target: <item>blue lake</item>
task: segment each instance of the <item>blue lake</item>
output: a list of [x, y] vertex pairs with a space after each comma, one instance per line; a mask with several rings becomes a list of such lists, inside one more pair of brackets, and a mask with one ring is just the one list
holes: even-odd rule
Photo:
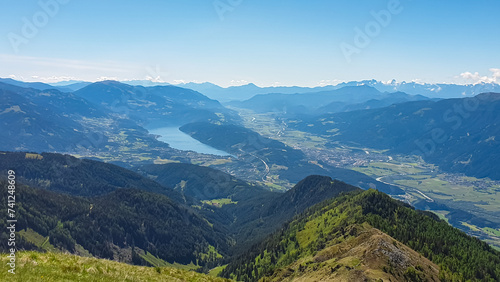
[[158, 140], [169, 144], [173, 148], [181, 150], [190, 151], [194, 151], [199, 153], [216, 155], [223, 156], [230, 156], [230, 154], [224, 151], [219, 150], [207, 145], [200, 142], [184, 132], [180, 131], [178, 127], [162, 127], [164, 128], [150, 129], [147, 130], [152, 134], [161, 136]]

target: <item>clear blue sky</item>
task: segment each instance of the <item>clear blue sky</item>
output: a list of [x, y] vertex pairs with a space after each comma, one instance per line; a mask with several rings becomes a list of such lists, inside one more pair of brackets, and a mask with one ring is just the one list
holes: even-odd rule
[[[0, 0], [0, 78], [9, 76], [28, 81], [53, 81], [71, 78], [94, 81], [105, 77], [124, 80], [153, 78], [168, 82], [181, 81], [209, 81], [223, 86], [252, 82], [262, 86], [274, 84], [312, 86], [322, 83], [367, 79], [408, 81], [417, 80], [428, 82], [453, 82], [462, 83], [480, 79], [500, 82], [499, 74], [493, 74], [500, 66], [500, 25], [498, 21], [500, 10], [500, 0], [471, 1], [401, 0], [325, 1], [227, 0], [188, 0], [114, 1], [40, 0], [49, 3], [69, 2], [59, 5], [54, 13], [48, 13], [35, 1]], [[391, 21], [373, 28], [369, 44], [355, 45], [356, 28], [364, 30], [375, 20], [371, 12], [386, 10], [391, 2], [400, 2], [398, 12], [391, 14]], [[355, 47], [358, 51], [347, 60], [341, 46]], [[26, 27], [26, 21], [39, 26], [35, 32]], [[470, 72], [468, 80], [464, 80], [459, 74]], [[219, 12], [213, 3], [220, 4]]]

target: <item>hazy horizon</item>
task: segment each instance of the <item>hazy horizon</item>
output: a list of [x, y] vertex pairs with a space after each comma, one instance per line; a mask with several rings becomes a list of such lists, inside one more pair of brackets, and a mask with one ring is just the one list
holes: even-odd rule
[[47, 0], [29, 4], [12, 2], [1, 13], [0, 33], [5, 36], [0, 45], [0, 76], [26, 81], [38, 81], [48, 83], [64, 80], [95, 81], [109, 79], [122, 81], [131, 80], [149, 80], [174, 84], [207, 81], [224, 87], [252, 83], [263, 86], [297, 85], [310, 87], [369, 79], [462, 84], [485, 82], [498, 82], [500, 77], [500, 59], [497, 48], [500, 44], [497, 28], [489, 23], [500, 7], [499, 1], [487, 0], [456, 5], [433, 1], [411, 1], [405, 0], [338, 2], [334, 1], [298, 2], [268, 1], [200, 1], [131, 3], [86, 1]]
[[211, 84], [218, 87], [225, 88], [246, 86], [253, 85], [260, 88], [278, 88], [282, 87], [287, 88], [295, 87], [302, 88], [313, 88], [335, 86], [346, 83], [373, 81], [386, 85], [394, 85], [415, 83], [421, 85], [453, 85], [468, 86], [482, 84], [487, 84], [500, 85], [500, 82], [489, 82], [481, 81], [473, 83], [460, 83], [438, 82], [436, 83], [420, 81], [398, 81], [395, 79], [387, 81], [382, 81], [374, 79], [365, 79], [345, 81], [339, 81], [335, 83], [328, 84], [306, 85], [260, 85], [251, 81], [243, 84], [231, 85], [220, 85], [216, 83], [208, 81], [193, 81], [173, 82], [173, 83], [162, 81], [158, 81], [146, 79], [118, 80], [112, 78], [90, 81], [73, 79], [71, 80], [62, 80], [50, 82], [45, 82], [41, 80], [31, 79], [26, 79], [14, 77], [0, 77], [0, 79], [11, 79], [22, 82], [31, 83], [40, 82], [55, 86], [64, 86], [76, 83], [93, 83], [107, 81], [115, 81], [127, 84], [136, 85], [142, 85], [137, 83], [141, 82], [146, 83], [151, 83], [152, 86], [157, 85], [168, 85], [181, 86], [191, 84], [191, 83], [200, 85], [205, 84]]

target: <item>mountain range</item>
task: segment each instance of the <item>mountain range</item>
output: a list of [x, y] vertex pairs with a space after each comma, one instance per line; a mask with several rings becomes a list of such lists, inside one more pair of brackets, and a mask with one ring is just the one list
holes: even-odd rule
[[[500, 92], [500, 85], [495, 83], [458, 84], [442, 83], [398, 82], [394, 80], [387, 82], [373, 80], [367, 80], [343, 82], [338, 84], [314, 87], [285, 86], [267, 87], [260, 87], [252, 83], [239, 86], [222, 87], [209, 82], [199, 83], [191, 82], [187, 83], [175, 84], [177, 86], [194, 90], [204, 94], [213, 99], [223, 102], [247, 100], [258, 94], [268, 94], [272, 93], [293, 94], [321, 92], [334, 90], [349, 86], [362, 86], [364, 85], [372, 87], [383, 93], [402, 92], [412, 95], [420, 95], [432, 98], [459, 98], [464, 96], [468, 97], [487, 92]], [[91, 83], [80, 81], [68, 81], [59, 83], [51, 83], [50, 85], [75, 91]], [[164, 82], [155, 82], [148, 80], [134, 80], [130, 81], [122, 81], [122, 83], [149, 87], [152, 86], [164, 86], [172, 84]]]
[[45, 90], [56, 89], [63, 92], [68, 92], [72, 89], [69, 88], [52, 85], [40, 82], [25, 82], [17, 80], [15, 80], [11, 78], [0, 78], [0, 82], [3, 83], [12, 85], [25, 88], [32, 88], [38, 90]]
[[[342, 82], [338, 84], [314, 87], [285, 86], [267, 87], [260, 87], [252, 83], [239, 86], [232, 86], [225, 88], [208, 82], [202, 83], [187, 83], [179, 84], [178, 86], [194, 90], [203, 93], [209, 97], [223, 102], [247, 100], [258, 94], [268, 94], [272, 93], [289, 94], [312, 93], [336, 90], [348, 86], [369, 86], [374, 88], [381, 92], [403, 92], [412, 95], [420, 95], [431, 98], [453, 98], [468, 97], [487, 92], [500, 92], [500, 85], [495, 83], [484, 83], [460, 85], [461, 84], [439, 83], [399, 82], [393, 80], [389, 82], [385, 82], [374, 80], [363, 80], [359, 81]], [[165, 85], [165, 83], [153, 83], [150, 81], [134, 81], [130, 84], [150, 86], [155, 85]]]
[[[20, 212], [17, 218], [19, 234], [18, 247], [27, 250], [58, 252], [63, 251], [83, 256], [91, 256], [142, 265], [162, 266], [176, 264], [191, 265], [205, 271], [221, 264], [229, 264], [221, 272], [221, 276], [247, 281], [267, 280], [276, 281], [299, 279], [331, 280], [346, 279], [389, 279], [417, 281], [424, 280], [450, 280], [493, 281], [500, 276], [500, 254], [486, 244], [452, 227], [431, 213], [418, 211], [375, 190], [364, 190], [324, 176], [309, 176], [285, 193], [273, 192], [206, 168], [180, 164], [142, 166], [136, 169], [151, 179], [160, 179], [163, 185], [133, 172], [113, 165], [56, 154], [4, 153], [0, 154], [1, 172], [13, 168], [18, 170], [17, 208]], [[218, 205], [201, 190], [220, 186], [218, 197], [228, 197], [231, 201], [220, 201]], [[8, 189], [3, 178], [2, 190]], [[8, 193], [4, 191], [1, 196], [4, 201]], [[205, 178], [208, 186], [200, 185]], [[177, 183], [180, 187], [166, 185]], [[197, 198], [211, 199], [203, 202]]]
[[0, 146], [0, 150], [23, 150], [39, 152], [62, 152], [106, 159], [117, 163], [138, 162], [158, 157], [166, 159], [177, 153], [165, 143], [159, 141], [144, 128], [144, 126], [153, 127], [180, 125], [195, 121], [216, 121], [238, 119], [235, 115], [215, 101], [208, 98], [197, 92], [172, 86], [147, 88], [143, 87], [134, 87], [116, 82], [107, 81], [89, 85], [76, 92], [62, 92], [56, 89], [40, 90], [33, 88], [26, 88], [0, 82], [0, 90], [2, 94], [0, 98], [0, 128], [5, 134], [5, 139]]
[[[485, 201], [468, 202], [427, 198], [412, 202], [415, 207], [391, 198], [406, 199], [411, 196], [407, 186], [387, 184], [388, 169], [370, 167], [373, 162], [391, 167], [389, 156], [422, 159], [439, 167], [433, 169], [483, 178], [497, 179], [499, 93], [485, 93], [469, 97], [479, 87], [440, 85], [440, 91], [414, 85], [413, 89], [426, 93], [396, 92], [410, 85], [371, 81], [317, 90], [293, 88], [265, 89], [270, 91], [244, 101], [229, 103], [229, 108], [197, 91], [170, 85], [152, 86], [135, 86], [114, 81], [91, 83], [72, 82], [58, 86], [0, 81], [0, 129], [5, 133], [0, 148], [1, 201], [7, 202], [7, 170], [15, 170], [17, 180], [16, 201], [19, 250], [36, 250], [28, 255], [35, 266], [44, 256], [40, 252], [65, 252], [81, 256], [110, 259], [124, 263], [160, 267], [175, 266], [215, 274], [231, 279], [249, 281], [335, 280], [496, 281], [500, 278], [500, 254], [486, 243], [468, 235], [453, 226], [470, 226], [489, 230], [495, 236], [499, 224], [496, 210], [486, 210]], [[147, 129], [173, 126], [202, 143], [231, 154], [226, 157], [173, 149], [150, 134]], [[343, 157], [350, 148], [358, 148], [363, 157], [357, 170], [337, 166], [315, 154], [331, 149], [330, 158]], [[282, 138], [247, 122], [260, 119], [281, 123], [291, 134]], [[256, 85], [231, 88], [231, 95], [261, 91]], [[473, 189], [495, 197], [495, 186]], [[415, 209], [442, 210], [449, 224], [432, 212], [420, 211]], [[313, 146], [305, 146], [289, 141], [304, 140], [305, 136], [313, 141]], [[205, 83], [205, 89], [222, 90]], [[7, 222], [0, 219], [0, 228], [6, 228]], [[75, 266], [66, 269], [81, 274]], [[458, 98], [444, 99], [453, 92]], [[6, 241], [8, 233], [2, 233], [0, 239]], [[5, 205], [0, 212], [7, 213]]]
[[500, 144], [497, 139], [500, 120], [498, 113], [500, 109], [500, 93], [484, 93], [474, 97], [468, 98], [448, 99], [437, 101], [418, 101], [392, 105], [385, 108], [325, 115], [290, 123], [293, 128], [315, 133], [325, 137], [331, 142], [339, 141], [378, 149], [388, 149], [392, 152], [410, 155], [420, 155], [427, 161], [438, 165], [445, 170], [464, 173], [471, 176], [500, 179], [498, 163]]
[[114, 81], [104, 81], [91, 84], [75, 92], [75, 95], [81, 97], [114, 113], [123, 115], [138, 122], [143, 126], [151, 128], [157, 127], [181, 125], [189, 122], [205, 120], [221, 120], [217, 114], [229, 116], [230, 112], [221, 105], [218, 101], [212, 100], [201, 94], [192, 90], [171, 86], [158, 86], [152, 87], [132, 86]]
[[429, 98], [419, 95], [410, 95], [401, 92], [391, 93], [382, 93], [373, 87], [364, 85], [360, 86], [347, 86], [339, 89], [327, 91], [295, 94], [263, 94], [257, 95], [248, 100], [232, 102], [228, 105], [252, 110], [258, 113], [270, 113], [268, 112], [280, 113], [284, 115], [313, 115], [349, 111], [360, 109], [380, 108], [394, 104], [411, 101], [428, 100]]

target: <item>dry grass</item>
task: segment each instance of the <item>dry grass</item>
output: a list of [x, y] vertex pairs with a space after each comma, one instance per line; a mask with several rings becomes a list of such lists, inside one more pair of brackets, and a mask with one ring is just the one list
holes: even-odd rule
[[0, 270], [0, 281], [21, 281], [25, 282], [36, 281], [123, 281], [167, 281], [171, 282], [182, 281], [230, 281], [224, 279], [201, 274], [195, 272], [167, 267], [159, 267], [155, 268], [130, 265], [108, 260], [76, 256], [68, 254], [56, 253], [47, 253], [29, 252], [23, 251], [16, 254], [17, 257], [15, 275], [8, 273], [7, 254], [2, 254], [0, 260], [1, 265]]

